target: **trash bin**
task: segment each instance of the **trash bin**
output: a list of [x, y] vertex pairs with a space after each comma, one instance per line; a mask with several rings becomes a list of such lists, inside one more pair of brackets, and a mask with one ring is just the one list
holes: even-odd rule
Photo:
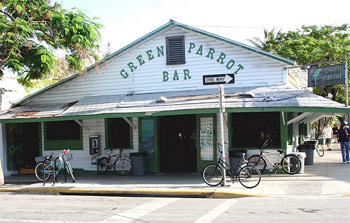
[[315, 146], [311, 144], [302, 144], [298, 146], [297, 150], [300, 152], [305, 152], [306, 154], [305, 165], [313, 165], [314, 163], [314, 154]]
[[231, 169], [232, 172], [233, 170], [235, 174], [238, 174], [240, 169], [238, 168], [243, 162], [243, 156], [246, 156], [247, 150], [229, 150], [229, 157]]
[[319, 140], [307, 140], [309, 141], [304, 141], [304, 144], [310, 144], [316, 146], [316, 145], [318, 141]]
[[304, 169], [305, 163], [306, 153], [304, 152], [292, 152], [294, 153], [290, 153], [296, 155], [301, 161], [301, 167], [299, 172], [297, 173], [302, 174], [304, 173]]
[[141, 176], [146, 174], [146, 164], [145, 155], [142, 153], [130, 153], [131, 167], [131, 175], [137, 176]]

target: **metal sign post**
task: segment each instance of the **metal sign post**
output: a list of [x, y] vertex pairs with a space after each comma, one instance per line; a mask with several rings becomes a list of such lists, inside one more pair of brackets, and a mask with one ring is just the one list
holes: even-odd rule
[[224, 101], [224, 88], [223, 84], [218, 86], [219, 90], [219, 96], [220, 120], [220, 132], [221, 138], [222, 152], [222, 156], [224, 163], [223, 162], [224, 167], [223, 176], [223, 182], [222, 186], [226, 187], [226, 176], [225, 165], [226, 159], [224, 133], [224, 118], [225, 106], [223, 105]]

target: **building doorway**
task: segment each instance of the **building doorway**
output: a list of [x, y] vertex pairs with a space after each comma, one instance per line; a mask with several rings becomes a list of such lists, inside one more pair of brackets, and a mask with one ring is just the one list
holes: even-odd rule
[[176, 116], [165, 116], [160, 118], [160, 168], [161, 172], [196, 172], [197, 163], [196, 142], [196, 115], [178, 115]]
[[8, 139], [7, 137], [8, 149], [7, 154], [8, 168], [11, 170], [18, 170], [23, 168], [28, 169], [35, 169], [35, 157], [39, 155], [39, 146], [40, 148], [39, 139], [39, 123], [11, 123], [7, 125], [7, 133]]

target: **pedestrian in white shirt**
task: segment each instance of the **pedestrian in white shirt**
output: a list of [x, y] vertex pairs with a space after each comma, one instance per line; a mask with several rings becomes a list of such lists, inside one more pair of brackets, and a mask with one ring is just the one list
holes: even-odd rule
[[329, 151], [331, 151], [331, 141], [333, 133], [333, 131], [329, 123], [327, 123], [323, 130], [323, 135], [325, 138], [328, 152]]

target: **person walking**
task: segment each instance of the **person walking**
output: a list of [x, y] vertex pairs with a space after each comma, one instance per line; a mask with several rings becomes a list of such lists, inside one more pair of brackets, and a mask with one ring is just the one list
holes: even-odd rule
[[326, 144], [327, 146], [327, 150], [330, 151], [331, 151], [331, 143], [333, 131], [332, 128], [331, 128], [329, 123], [328, 122], [323, 130], [323, 135], [325, 138]]
[[337, 124], [334, 124], [333, 128], [332, 129], [333, 133], [333, 137], [334, 143], [339, 143], [338, 134], [339, 130]]
[[342, 156], [343, 163], [350, 163], [349, 152], [349, 135], [350, 133], [348, 124], [346, 121], [342, 120], [341, 123], [341, 125], [339, 129], [339, 140], [341, 148]]

